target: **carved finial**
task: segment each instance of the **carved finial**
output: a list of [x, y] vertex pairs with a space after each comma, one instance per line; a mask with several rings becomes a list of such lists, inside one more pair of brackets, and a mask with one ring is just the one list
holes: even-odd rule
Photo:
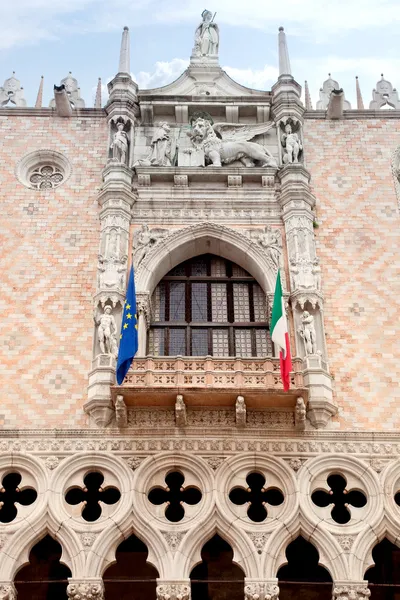
[[286, 40], [286, 36], [285, 31], [283, 27], [279, 27], [278, 41], [279, 63], [279, 75], [291, 75], [292, 71], [290, 67], [289, 53]]
[[360, 88], [359, 83], [358, 76], [356, 76], [356, 89], [357, 105], [357, 109], [362, 110], [364, 110], [364, 105]]
[[306, 110], [313, 110], [309, 88], [307, 80], [306, 79], [304, 88], [305, 90], [305, 104]]
[[278, 41], [279, 63], [279, 75], [291, 75], [291, 69], [288, 50], [285, 32], [283, 27], [279, 27]]
[[101, 108], [101, 79], [99, 76], [97, 86], [95, 100], [94, 107], [97, 108]]
[[387, 108], [400, 109], [400, 101], [399, 96], [397, 91], [389, 81], [385, 80], [383, 74], [381, 74], [381, 80], [377, 82], [376, 87], [372, 92], [373, 98], [372, 102], [370, 103], [369, 108], [373, 110], [377, 110], [383, 108], [383, 107]]
[[129, 29], [126, 25], [123, 30], [121, 44], [120, 56], [119, 67], [119, 73], [130, 73], [130, 46]]
[[35, 106], [35, 108], [42, 108], [43, 92], [44, 77], [42, 74], [36, 101]]

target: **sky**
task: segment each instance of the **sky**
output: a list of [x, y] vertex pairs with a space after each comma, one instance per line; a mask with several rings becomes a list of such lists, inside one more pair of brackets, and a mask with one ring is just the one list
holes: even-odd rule
[[176, 79], [186, 69], [193, 45], [194, 32], [201, 19], [201, 13], [205, 7], [216, 13], [215, 20], [220, 26], [220, 64], [233, 79], [251, 88], [269, 90], [278, 77], [277, 35], [279, 26], [285, 26], [293, 75], [302, 86], [308, 80], [314, 108], [319, 96], [318, 91], [329, 72], [344, 90], [346, 97], [355, 109], [355, 76], [358, 75], [365, 106], [372, 100], [372, 90], [382, 75], [400, 89], [400, 0], [250, 0], [212, 0], [206, 5], [202, 0], [0, 0], [0, 86], [14, 71], [24, 88], [28, 106], [34, 106], [41, 75], [44, 76], [44, 106], [48, 106], [54, 86], [71, 71], [78, 81], [87, 107], [93, 106], [98, 77], [103, 78], [103, 105], [106, 100], [106, 84], [117, 72], [122, 28], [127, 24], [131, 37], [131, 71], [140, 88], [160, 87]]

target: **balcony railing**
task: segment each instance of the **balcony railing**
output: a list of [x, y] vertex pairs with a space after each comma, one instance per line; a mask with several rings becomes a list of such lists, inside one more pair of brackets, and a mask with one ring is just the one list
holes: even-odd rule
[[293, 359], [293, 372], [291, 376], [291, 388], [288, 393], [283, 391], [280, 375], [279, 358], [246, 358], [186, 357], [150, 357], [135, 359], [122, 386], [113, 386], [113, 396], [122, 392], [125, 402], [129, 405], [169, 405], [174, 402], [177, 394], [183, 394], [186, 402], [190, 405], [216, 406], [231, 405], [238, 395], [244, 395], [248, 407], [292, 407], [295, 398], [301, 395], [306, 399], [307, 391], [304, 386], [302, 369], [303, 364], [301, 359]]

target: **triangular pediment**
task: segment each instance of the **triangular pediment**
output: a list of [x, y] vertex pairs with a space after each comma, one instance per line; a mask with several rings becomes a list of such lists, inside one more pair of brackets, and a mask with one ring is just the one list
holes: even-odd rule
[[235, 81], [217, 64], [194, 65], [191, 63], [181, 76], [173, 82], [167, 85], [162, 87], [138, 91], [140, 96], [226, 96], [224, 97], [251, 96], [266, 97], [270, 96], [270, 92], [251, 89], [240, 84]]

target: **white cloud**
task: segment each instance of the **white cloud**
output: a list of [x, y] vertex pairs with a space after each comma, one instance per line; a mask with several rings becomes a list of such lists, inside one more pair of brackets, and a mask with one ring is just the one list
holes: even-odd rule
[[175, 58], [168, 62], [162, 61], [157, 61], [155, 64], [155, 70], [152, 72], [140, 71], [137, 76], [132, 75], [134, 79], [138, 84], [141, 89], [150, 89], [164, 86], [178, 78], [187, 67], [190, 62], [186, 59]]
[[249, 68], [245, 69], [241, 69], [228, 66], [223, 67], [230, 77], [241, 84], [253, 89], [262, 90], [269, 90], [273, 84], [277, 80], [279, 73], [278, 69], [275, 67], [266, 65], [262, 70], [253, 69]]

